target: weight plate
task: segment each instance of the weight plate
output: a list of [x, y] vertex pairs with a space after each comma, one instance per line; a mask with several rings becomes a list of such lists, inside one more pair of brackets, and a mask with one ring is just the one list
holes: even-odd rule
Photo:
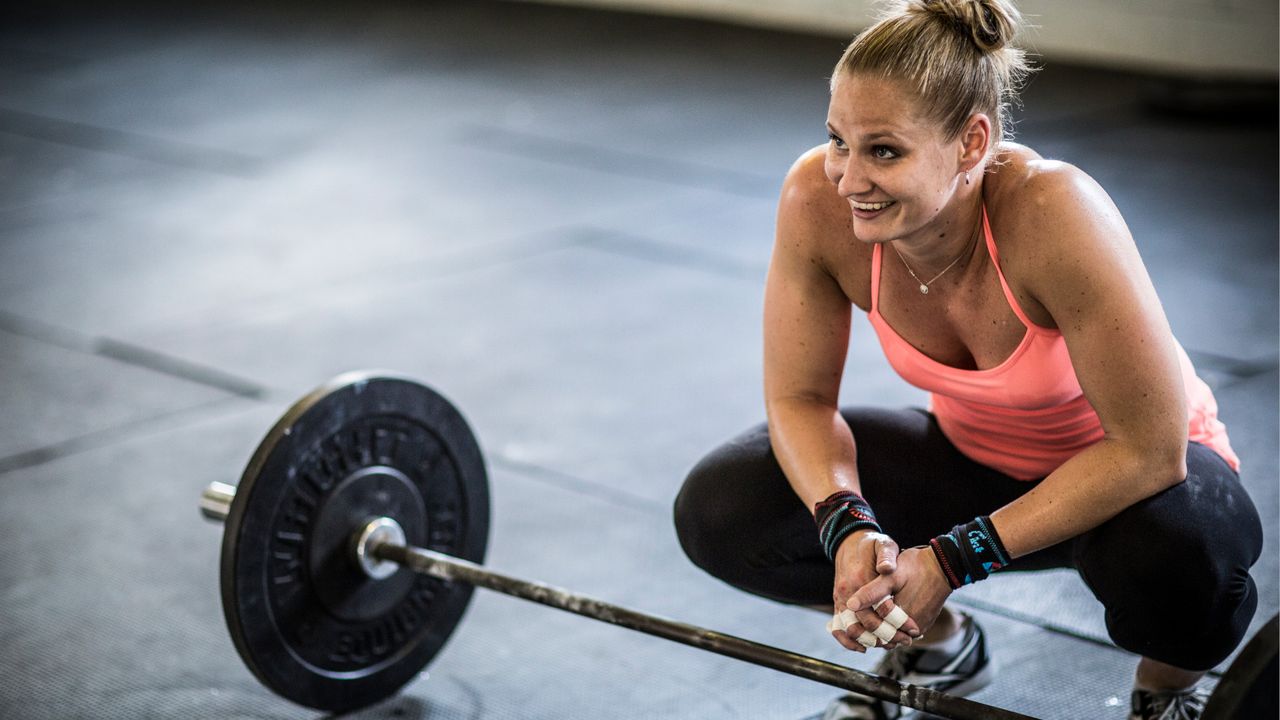
[[401, 569], [379, 581], [363, 573], [354, 559], [353, 537], [368, 520], [384, 515], [398, 521], [409, 543], [481, 563], [486, 550], [489, 519], [488, 477], [477, 441], [459, 411], [437, 392], [404, 377], [362, 372], [342, 375], [298, 401], [263, 439], [239, 482], [226, 522], [221, 559], [221, 589], [225, 619], [239, 654], [260, 681], [280, 695], [306, 706], [335, 713], [366, 706], [392, 695], [431, 662], [460, 621], [474, 588]]
[[1278, 677], [1280, 650], [1280, 615], [1276, 615], [1261, 627], [1228, 668], [1211, 695], [1202, 716], [1203, 720], [1260, 720], [1280, 717], [1280, 683]]

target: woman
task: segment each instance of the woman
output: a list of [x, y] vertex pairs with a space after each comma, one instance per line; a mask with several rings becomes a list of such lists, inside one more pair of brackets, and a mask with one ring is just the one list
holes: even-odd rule
[[[1116, 644], [1139, 655], [1130, 718], [1195, 718], [1204, 700], [1195, 683], [1239, 644], [1256, 607], [1256, 591], [1247, 571], [1261, 552], [1261, 528], [1211, 394], [1174, 338], [1130, 234], [1107, 194], [1081, 170], [1003, 140], [1007, 104], [1027, 68], [1022, 53], [1008, 44], [1021, 18], [1003, 0], [911, 0], [854, 40], [834, 70], [828, 119], [830, 142], [801, 156], [785, 178], [765, 299], [765, 385], [768, 422], [714, 451], [693, 470], [675, 504], [680, 543], [695, 563], [738, 588], [779, 601], [836, 608], [832, 634], [847, 649], [887, 648], [879, 673], [963, 695], [986, 684], [991, 671], [984, 635], [973, 619], [943, 605], [952, 592], [997, 570], [1074, 567], [1105, 607], [1107, 628]], [[849, 335], [851, 304], [866, 312], [892, 367], [911, 383], [932, 393], [930, 411], [836, 407]], [[832, 706], [829, 717], [897, 718], [898, 707], [849, 697]]]

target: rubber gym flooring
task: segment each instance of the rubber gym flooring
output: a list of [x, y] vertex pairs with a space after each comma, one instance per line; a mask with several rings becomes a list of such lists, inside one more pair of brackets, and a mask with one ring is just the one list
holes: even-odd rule
[[[466, 412], [487, 454], [494, 501], [489, 565], [627, 605], [866, 669], [873, 660], [844, 653], [822, 631], [824, 616], [743, 595], [700, 573], [677, 548], [669, 507], [687, 469], [712, 446], [761, 419], [760, 309], [778, 183], [797, 154], [824, 140], [825, 80], [845, 41], [682, 20], [514, 3], [379, 2], [118, 9], [52, 4], [4, 15], [0, 27], [0, 422], [0, 710], [2, 717], [314, 717], [264, 690], [239, 661], [223, 623], [217, 587], [220, 528], [198, 518], [195, 500], [210, 480], [236, 481], [258, 440], [293, 400], [336, 373], [365, 366], [400, 370], [438, 387]], [[1216, 393], [1267, 529], [1263, 559], [1253, 570], [1263, 597], [1254, 626], [1277, 611], [1277, 137], [1274, 113], [1179, 103], [1176, 82], [1049, 62], [1025, 93], [1018, 138], [1093, 174], [1125, 212], [1175, 331]], [[813, 718], [838, 690], [478, 590], [462, 626], [425, 674], [394, 699], [358, 714], [369, 718]], [[975, 699], [1050, 718], [1124, 718], [1134, 657], [1108, 644], [1099, 608], [1072, 572], [1003, 575], [954, 596], [987, 627], [1001, 674]], [[894, 406], [924, 402], [883, 363], [866, 320], [855, 318], [844, 402]]]

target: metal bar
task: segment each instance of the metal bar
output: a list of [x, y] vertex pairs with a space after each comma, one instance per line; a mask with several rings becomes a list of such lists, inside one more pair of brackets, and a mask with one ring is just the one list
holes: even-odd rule
[[[898, 683], [889, 679], [730, 635], [635, 611], [549, 585], [508, 576], [463, 559], [426, 549], [389, 542], [373, 542], [366, 550], [375, 558], [396, 563], [412, 570], [450, 581], [462, 582], [715, 653], [953, 720], [1038, 720], [1033, 717], [918, 686]], [[215, 521], [226, 521], [237, 486], [215, 481], [202, 492], [200, 510], [205, 518]]]
[[918, 686], [898, 683], [892, 680], [730, 635], [638, 612], [545, 584], [511, 577], [459, 558], [426, 549], [383, 542], [371, 548], [374, 556], [441, 579], [462, 582], [698, 648], [953, 720], [1036, 720], [1029, 716]]

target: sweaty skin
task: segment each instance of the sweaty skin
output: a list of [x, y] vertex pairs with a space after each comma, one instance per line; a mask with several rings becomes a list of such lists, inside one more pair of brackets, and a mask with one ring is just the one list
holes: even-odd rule
[[[800, 156], [784, 182], [765, 298], [765, 391], [772, 446], [795, 492], [809, 507], [838, 490], [860, 491], [856, 462], [856, 441], [838, 413], [837, 404], [853, 306], [869, 311], [872, 244], [886, 243], [880, 290], [884, 319], [923, 354], [954, 368], [982, 370], [997, 366], [1017, 348], [1025, 330], [1007, 303], [983, 244], [973, 242], [985, 201], [1007, 282], [1033, 323], [1061, 330], [1082, 389], [1099, 416], [1105, 437], [1061, 466], [1031, 491], [990, 515], [1011, 557], [1017, 558], [1095, 528], [1125, 508], [1184, 480], [1188, 422], [1186, 402], [1172, 334], [1130, 233], [1110, 198], [1087, 174], [1068, 164], [1044, 159], [1027, 147], [1007, 142], [991, 149], [991, 120], [976, 113], [953, 141], [917, 111], [915, 99], [891, 80], [853, 75], [835, 79], [828, 118], [831, 141]], [[857, 634], [876, 628], [895, 603], [885, 603], [878, 614], [869, 607], [890, 593], [914, 621], [895, 636], [895, 643], [930, 629], [951, 591], [929, 549], [899, 550], [889, 537], [862, 531], [845, 540], [836, 556], [835, 608], [854, 608], [859, 622], [836, 636], [843, 646], [860, 651]], [[961, 257], [923, 296], [898, 254], [918, 276], [927, 280]]]

